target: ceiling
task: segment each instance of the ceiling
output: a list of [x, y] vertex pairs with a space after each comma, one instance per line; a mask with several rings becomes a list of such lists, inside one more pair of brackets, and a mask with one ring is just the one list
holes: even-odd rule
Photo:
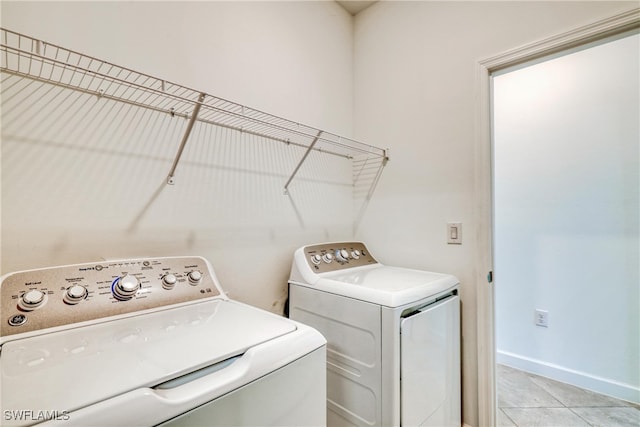
[[377, 2], [377, 0], [372, 1], [358, 0], [345, 0], [341, 1], [337, 0], [335, 1], [339, 4], [352, 15], [355, 16], [356, 14]]

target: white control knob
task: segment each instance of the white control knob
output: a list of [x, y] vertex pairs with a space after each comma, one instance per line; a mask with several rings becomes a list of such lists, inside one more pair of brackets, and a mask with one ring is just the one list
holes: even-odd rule
[[163, 288], [167, 289], [168, 290], [173, 289], [177, 281], [177, 279], [175, 275], [170, 273], [165, 275], [162, 278], [162, 282]]
[[352, 258], [355, 259], [359, 259], [361, 254], [359, 250], [353, 250], [351, 253]]
[[325, 253], [327, 254], [323, 255], [322, 260], [326, 263], [330, 263], [332, 262], [334, 258], [333, 254], [329, 253]]
[[24, 294], [22, 298], [25, 304], [33, 305], [41, 303], [44, 299], [45, 294], [42, 291], [38, 290], [30, 290]]
[[140, 287], [140, 283], [137, 277], [127, 274], [118, 279], [113, 287], [113, 293], [116, 298], [122, 300], [129, 300], [136, 294]]
[[314, 255], [310, 257], [312, 263], [316, 265], [318, 265], [321, 263], [322, 259], [321, 255], [317, 254]]
[[336, 257], [339, 261], [344, 262], [348, 261], [349, 255], [348, 251], [344, 249], [340, 250], [336, 250]]
[[31, 290], [24, 293], [21, 298], [18, 304], [20, 308], [26, 311], [30, 311], [35, 309], [41, 306], [45, 303], [46, 299], [46, 294], [39, 290]]
[[202, 273], [196, 270], [189, 272], [188, 274], [188, 278], [189, 282], [193, 285], [197, 285], [202, 279]]
[[73, 305], [77, 304], [81, 301], [87, 296], [88, 292], [86, 288], [81, 285], [75, 284], [68, 288], [65, 293], [63, 297], [63, 301], [68, 304]]

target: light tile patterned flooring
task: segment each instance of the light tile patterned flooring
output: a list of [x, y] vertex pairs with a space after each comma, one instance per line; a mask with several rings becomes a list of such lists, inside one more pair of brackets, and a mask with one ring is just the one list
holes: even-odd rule
[[498, 412], [497, 426], [508, 426], [527, 427], [531, 426], [550, 427], [588, 426], [615, 427], [640, 427], [640, 406], [549, 379], [528, 373], [503, 365], [497, 365]]

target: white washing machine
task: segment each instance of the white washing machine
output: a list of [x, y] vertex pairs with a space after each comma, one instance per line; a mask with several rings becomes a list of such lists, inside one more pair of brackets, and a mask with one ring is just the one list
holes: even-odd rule
[[327, 339], [327, 420], [329, 426], [461, 426], [460, 305], [457, 279], [450, 275], [386, 266], [377, 262], [362, 242], [320, 244], [302, 247], [295, 252], [289, 283], [289, 317], [318, 329]]
[[220, 287], [210, 264], [201, 257], [174, 257], [92, 263], [18, 272], [3, 276], [0, 286], [1, 305], [0, 346], [0, 408], [2, 426], [50, 425], [73, 426], [211, 426], [326, 425], [326, 341], [316, 330], [291, 320], [228, 299]]

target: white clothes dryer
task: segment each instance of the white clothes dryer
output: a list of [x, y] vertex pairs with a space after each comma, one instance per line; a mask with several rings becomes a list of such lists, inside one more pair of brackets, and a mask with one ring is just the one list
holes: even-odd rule
[[174, 257], [102, 262], [25, 271], [4, 275], [0, 284], [1, 307], [0, 342], [0, 414], [3, 426], [51, 425], [68, 426], [232, 426], [305, 425], [322, 426], [326, 424], [325, 339], [312, 328], [265, 311], [230, 300], [220, 287], [211, 265], [202, 257]]
[[386, 266], [376, 261], [362, 242], [344, 242], [312, 245], [299, 248], [295, 253], [289, 281], [289, 317], [319, 330], [327, 340], [327, 420], [329, 426], [461, 426], [460, 305], [458, 290], [459, 282], [454, 276], [410, 269]]

